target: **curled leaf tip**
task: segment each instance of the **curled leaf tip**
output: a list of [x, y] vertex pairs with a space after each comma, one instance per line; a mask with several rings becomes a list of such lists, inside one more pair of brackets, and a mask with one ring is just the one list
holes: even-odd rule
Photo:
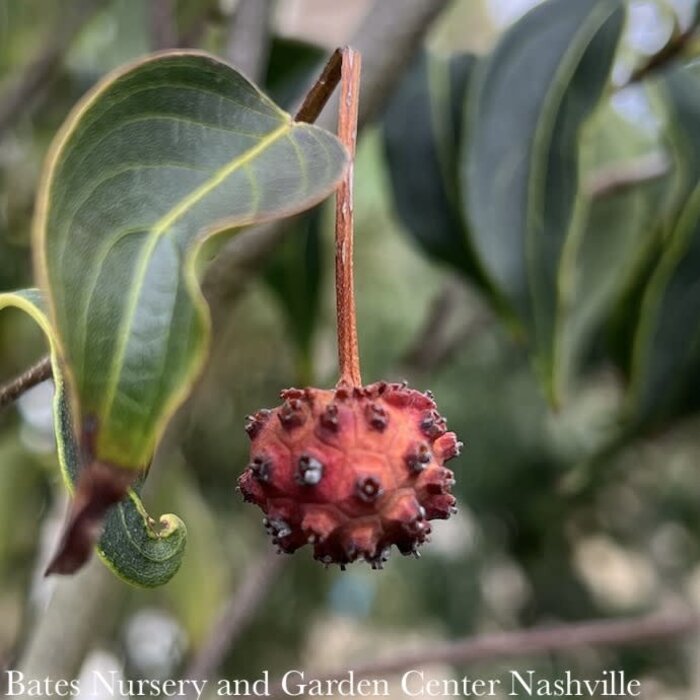
[[103, 521], [109, 508], [118, 503], [125, 497], [129, 488], [138, 476], [133, 470], [126, 470], [96, 461], [93, 461], [81, 473], [57, 551], [47, 569], [44, 575], [61, 574], [73, 574], [89, 561], [94, 546], [101, 534], [103, 527]]

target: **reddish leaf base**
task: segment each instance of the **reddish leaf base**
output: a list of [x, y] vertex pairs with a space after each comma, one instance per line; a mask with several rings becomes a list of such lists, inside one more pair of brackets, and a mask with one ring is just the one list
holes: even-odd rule
[[251, 460], [238, 482], [245, 500], [256, 504], [264, 511], [266, 528], [281, 551], [290, 553], [308, 543], [313, 546], [315, 558], [326, 564], [344, 565], [362, 558], [376, 568], [381, 568], [394, 544], [402, 554], [417, 554], [418, 547], [429, 539], [431, 519], [447, 519], [455, 509], [455, 499], [451, 492], [453, 473], [443, 465], [458, 454], [462, 446], [439, 413], [431, 395], [408, 389], [406, 385], [381, 382], [359, 388], [339, 387], [334, 390], [290, 389], [282, 392], [283, 405], [273, 410], [261, 410], [248, 418], [246, 429], [251, 440]]
[[79, 570], [91, 557], [93, 548], [101, 533], [104, 518], [109, 508], [122, 500], [138, 475], [134, 470], [125, 470], [98, 462], [92, 462], [81, 472], [59, 546], [45, 573], [46, 576], [53, 574], [72, 574]]

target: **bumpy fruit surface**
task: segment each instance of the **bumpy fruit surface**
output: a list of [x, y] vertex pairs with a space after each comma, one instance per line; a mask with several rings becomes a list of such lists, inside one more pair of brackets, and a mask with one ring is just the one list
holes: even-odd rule
[[361, 558], [380, 569], [394, 544], [402, 554], [415, 554], [431, 533], [429, 519], [447, 519], [455, 509], [455, 497], [450, 493], [455, 477], [443, 464], [460, 453], [461, 445], [438, 412], [432, 396], [409, 388], [404, 384], [377, 383], [359, 388], [341, 386], [333, 390], [289, 389], [282, 392], [283, 404], [274, 410], [261, 410], [247, 419], [246, 430], [252, 442], [250, 462], [238, 482], [244, 498], [258, 505], [265, 512], [265, 525], [279, 549], [290, 553], [308, 543], [313, 546], [315, 558], [325, 563], [347, 564]]

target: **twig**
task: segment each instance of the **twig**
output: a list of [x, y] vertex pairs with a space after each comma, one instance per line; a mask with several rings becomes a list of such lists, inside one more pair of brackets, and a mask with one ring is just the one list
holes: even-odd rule
[[634, 83], [642, 80], [666, 65], [670, 61], [680, 57], [686, 47], [692, 39], [700, 25], [700, 6], [698, 6], [688, 27], [673, 38], [657, 53], [653, 55], [643, 64], [633, 71], [627, 83], [628, 84]]
[[46, 356], [34, 365], [26, 370], [22, 374], [1, 387], [0, 388], [0, 408], [7, 406], [15, 401], [24, 393], [33, 387], [48, 379], [52, 376], [52, 370], [50, 357]]
[[338, 350], [340, 377], [340, 382], [353, 386], [361, 386], [361, 379], [357, 331], [353, 271], [353, 252], [354, 218], [353, 191], [354, 161], [356, 149], [361, 68], [361, 56], [353, 48], [347, 47], [342, 50], [341, 84], [341, 96], [338, 120], [338, 137], [350, 153], [350, 164], [337, 192], [335, 234], [336, 247], [335, 260]]
[[206, 641], [187, 669], [183, 677], [192, 680], [208, 681], [213, 677], [223, 661], [247, 627], [275, 581], [281, 569], [287, 560], [273, 551], [262, 556], [258, 562], [248, 567], [245, 578], [226, 604], [216, 620]]
[[317, 120], [341, 79], [341, 68], [343, 61], [343, 54], [341, 49], [336, 49], [330, 57], [320, 76], [312, 86], [295, 116], [295, 120], [299, 122], [313, 123]]
[[149, 15], [151, 46], [152, 50], [156, 51], [176, 47], [178, 43], [178, 32], [176, 18], [176, 9], [174, 0], [150, 0], [149, 7]]
[[[685, 613], [658, 613], [637, 618], [618, 620], [600, 620], [553, 627], [544, 627], [521, 631], [479, 635], [414, 651], [409, 651], [384, 660], [380, 659], [322, 674], [307, 672], [304, 677], [325, 681], [346, 678], [351, 669], [356, 679], [367, 677], [388, 676], [432, 664], [462, 665], [479, 661], [530, 656], [535, 654], [564, 652], [589, 646], [617, 646], [638, 645], [685, 636], [700, 630], [700, 617], [693, 610]], [[270, 689], [270, 696], [281, 695], [284, 691], [280, 682]]]
[[225, 55], [227, 61], [236, 67], [255, 82], [260, 82], [265, 73], [269, 52], [269, 25], [273, 5], [272, 0], [240, 0], [233, 16], [230, 22]]
[[28, 64], [18, 79], [0, 98], [0, 140], [4, 137], [5, 133], [12, 127], [23, 113], [36, 105], [43, 95], [44, 89], [57, 73], [62, 63], [63, 56], [89, 19], [106, 4], [106, 0], [84, 0], [80, 2], [67, 4], [74, 9], [60, 14], [58, 26], [52, 29], [51, 40], [46, 43], [32, 62]]

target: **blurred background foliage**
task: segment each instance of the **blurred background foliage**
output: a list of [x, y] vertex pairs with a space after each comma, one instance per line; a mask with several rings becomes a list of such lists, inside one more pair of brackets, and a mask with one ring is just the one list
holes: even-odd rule
[[[501, 47], [532, 0], [454, 0], [435, 28], [380, 123], [362, 134], [356, 169], [356, 265], [360, 343], [365, 380], [407, 378], [416, 388], [431, 389], [467, 449], [455, 466], [460, 513], [438, 526], [420, 562], [395, 558], [381, 575], [357, 565], [344, 574], [318, 566], [305, 551], [291, 558], [221, 672], [225, 677], [244, 677], [294, 666], [334, 667], [401, 647], [490, 630], [643, 612], [680, 598], [700, 605], [700, 420], [698, 416], [700, 233], [697, 222], [700, 151], [700, 74], [690, 58], [677, 57], [639, 81], [635, 73], [697, 21], [692, 0], [629, 0], [621, 44], [594, 88], [582, 78], [571, 118], [582, 123], [582, 137], [534, 155], [563, 169], [547, 191], [554, 198], [572, 176], [576, 195], [555, 234], [565, 252], [555, 260], [558, 289], [565, 313], [556, 317], [556, 350], [531, 321], [529, 303], [516, 304], [492, 273], [498, 261], [480, 256], [477, 205], [510, 216], [519, 202], [500, 191], [491, 175], [477, 183], [474, 174], [488, 170], [499, 147], [498, 119], [482, 122], [478, 147], [495, 138], [494, 150], [482, 157], [471, 141], [473, 112], [509, 107], [479, 103], [478, 83], [494, 46]], [[274, 406], [282, 386], [335, 381], [332, 210], [327, 205], [296, 220], [284, 244], [232, 311], [208, 370], [163, 451], [164, 470], [148, 503], [153, 512], [177, 512], [187, 522], [190, 540], [183, 568], [171, 583], [156, 591], [127, 590], [117, 623], [98, 640], [88, 664], [118, 668], [135, 677], [171, 677], [206, 640], [214, 617], [260, 554], [269, 548], [256, 510], [243, 505], [233, 486], [248, 457], [243, 416], [262, 405]], [[147, 0], [108, 0], [96, 10], [11, 128], [0, 129], [0, 286], [3, 291], [31, 285], [30, 223], [37, 180], [49, 142], [77, 98], [105, 72], [152, 49], [155, 45], [152, 8]], [[12, 664], [22, 650], [32, 618], [45, 606], [53, 585], [39, 576], [65, 506], [51, 439], [50, 388], [41, 385], [0, 418], [0, 664]], [[282, 0], [277, 4], [265, 83], [275, 99], [289, 108], [327, 50], [347, 39], [369, 4]], [[507, 668], [536, 668], [552, 677], [566, 668], [589, 678], [604, 668], [622, 668], [645, 681], [645, 698], [698, 698], [698, 650], [692, 646], [656, 645], [637, 650], [594, 650], [469, 670], [496, 677]], [[0, 0], [0, 100], [26, 66], [61, 34], [78, 2]], [[176, 0], [176, 31], [182, 42], [223, 55], [236, 0]], [[17, 312], [0, 315], [0, 376], [10, 378], [45, 352], [39, 332]], [[517, 111], [521, 145], [533, 138]], [[592, 65], [602, 71], [600, 45], [593, 45]], [[609, 51], [616, 44], [615, 32], [602, 40]], [[430, 674], [449, 677], [453, 670], [434, 668]]]

